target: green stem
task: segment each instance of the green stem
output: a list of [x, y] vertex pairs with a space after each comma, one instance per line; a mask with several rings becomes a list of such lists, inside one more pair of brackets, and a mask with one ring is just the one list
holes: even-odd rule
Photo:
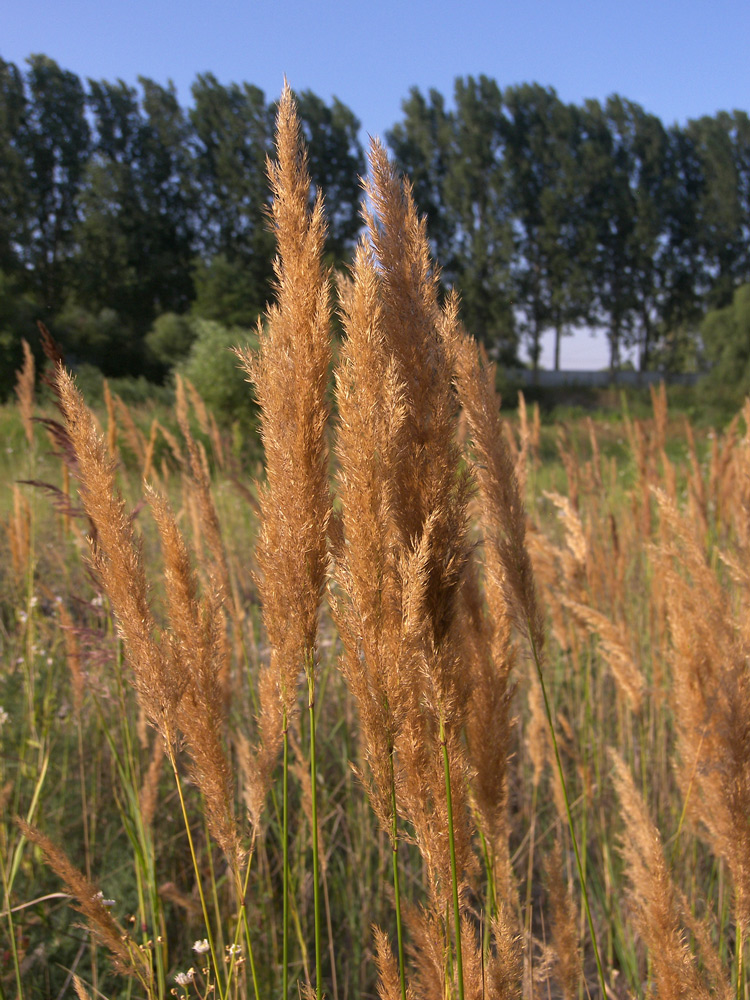
[[[12, 914], [12, 909], [9, 886], [3, 861], [0, 858], [0, 872], [3, 884], [4, 907], [7, 915], [9, 935], [9, 939], [11, 948], [16, 984], [17, 995], [19, 999], [23, 997], [21, 974], [14, 924]], [[5, 993], [0, 982], [0, 997], [5, 998]]]
[[573, 845], [588, 925], [596, 962], [599, 981], [603, 996], [607, 996], [607, 989], [593, 922], [585, 876], [574, 827], [567, 788], [558, 744], [539, 654], [533, 634], [531, 622], [527, 620], [527, 629], [533, 657], [542, 692], [546, 717], [552, 741], [558, 773], [561, 784], [567, 819]]
[[736, 959], [737, 971], [736, 994], [738, 1000], [741, 1000], [744, 992], [744, 929], [738, 922], [736, 930]]
[[444, 720], [441, 715], [440, 722], [440, 741], [442, 748], [446, 790], [447, 813], [453, 902], [456, 948], [456, 970], [459, 1000], [464, 1000], [464, 992], [460, 913], [454, 832], [450, 769]]
[[399, 873], [398, 858], [398, 823], [394, 772], [393, 753], [392, 748], [389, 755], [391, 787], [392, 835], [392, 852], [394, 895], [396, 918], [397, 941], [401, 1000], [406, 1000], [405, 962], [404, 955]]
[[214, 969], [217, 991], [220, 1000], [224, 1000], [225, 995], [221, 979], [221, 968], [218, 962], [215, 950], [214, 940], [201, 878], [185, 803], [181, 783], [174, 757], [170, 750], [169, 757], [175, 777], [185, 827], [186, 831], [200, 899], [207, 936], [209, 943]]
[[321, 912], [319, 876], [317, 797], [315, 724], [315, 682], [312, 650], [308, 652], [307, 661], [308, 701], [310, 732], [310, 759], [313, 865], [314, 913], [316, 976], [316, 1000], [322, 1000], [322, 953]]
[[236, 957], [236, 947], [239, 942], [240, 932], [244, 930], [255, 1000], [260, 1000], [260, 995], [247, 915], [247, 905], [246, 901], [249, 883], [250, 872], [255, 842], [255, 833], [254, 831], [251, 848], [248, 854], [244, 882], [240, 881], [239, 872], [235, 872], [235, 889], [238, 897], [240, 912], [233, 939], [233, 948], [231, 954], [226, 987], [228, 996], [233, 974], [237, 966]]
[[288, 722], [286, 708], [283, 710], [283, 770], [282, 815], [283, 889], [282, 958], [282, 1000], [288, 1000], [288, 983], [289, 971], [288, 967], [289, 951], [289, 841], [288, 818], [288, 775], [289, 755]]

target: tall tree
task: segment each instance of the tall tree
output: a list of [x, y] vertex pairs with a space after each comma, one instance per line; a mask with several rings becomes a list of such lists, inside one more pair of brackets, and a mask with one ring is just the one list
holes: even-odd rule
[[195, 215], [198, 251], [207, 288], [212, 284], [211, 268], [214, 258], [221, 263], [223, 276], [229, 269], [242, 299], [249, 308], [242, 325], [251, 325], [266, 302], [268, 284], [272, 276], [273, 240], [266, 223], [267, 194], [266, 163], [272, 127], [271, 115], [262, 90], [247, 84], [221, 84], [212, 73], [199, 75], [192, 86], [193, 106], [190, 111], [192, 130], [194, 183], [197, 198]]
[[405, 118], [387, 135], [398, 164], [412, 182], [416, 202], [427, 219], [428, 236], [440, 265], [443, 284], [455, 286], [461, 294], [464, 320], [474, 335], [484, 342], [499, 359], [508, 363], [516, 360], [517, 343], [509, 279], [509, 264], [512, 242], [503, 160], [502, 99], [497, 83], [483, 76], [456, 80], [454, 96], [455, 110], [447, 111], [442, 96], [432, 90], [427, 98], [414, 88], [402, 106]]
[[451, 233], [451, 247], [448, 276], [461, 293], [464, 317], [471, 333], [492, 349], [497, 358], [507, 363], [515, 361], [518, 346], [511, 300], [510, 263], [512, 248], [512, 230], [504, 156], [503, 111], [501, 92], [496, 83], [485, 76], [455, 80], [454, 136], [444, 188]]
[[33, 55], [28, 59], [29, 69], [27, 75], [28, 99], [22, 145], [26, 162], [29, 187], [29, 232], [23, 254], [24, 264], [33, 271], [35, 286], [46, 308], [55, 312], [63, 302], [70, 262], [75, 248], [73, 232], [78, 216], [78, 197], [90, 148], [90, 132], [85, 112], [85, 94], [80, 80], [75, 74], [61, 69], [54, 60], [42, 55]]
[[432, 88], [426, 98], [415, 86], [402, 104], [403, 119], [388, 132], [386, 137], [400, 171], [410, 178], [417, 207], [426, 217], [428, 234], [433, 254], [440, 263], [445, 276], [453, 276], [453, 231], [452, 222], [445, 200], [445, 186], [454, 156], [454, 140], [455, 116], [446, 109], [444, 96]]
[[587, 102], [584, 112], [587, 209], [594, 250], [591, 260], [592, 294], [597, 306], [599, 320], [605, 323], [610, 344], [610, 363], [613, 370], [620, 365], [622, 348], [637, 345], [641, 370], [648, 367], [659, 329], [667, 280], [666, 234], [670, 179], [670, 163], [668, 137], [658, 119], [648, 114], [637, 104], [614, 94], [603, 107], [596, 101]]
[[22, 73], [15, 65], [0, 59], [0, 270], [10, 274], [22, 274], [21, 253], [28, 240], [29, 192], [26, 164], [24, 159], [23, 136], [26, 125], [27, 101]]
[[702, 254], [704, 291], [707, 303], [711, 307], [720, 308], [730, 303], [735, 289], [742, 283], [750, 280], [750, 120], [745, 112], [736, 111], [731, 114], [727, 111], [688, 122], [685, 132], [692, 141], [702, 168], [704, 183], [698, 205], [700, 240]]
[[191, 265], [192, 251], [187, 180], [187, 123], [172, 86], [166, 89], [145, 78], [140, 80], [143, 96], [123, 82], [90, 81], [88, 99], [95, 130], [94, 146], [80, 200], [83, 215], [76, 229], [80, 257], [74, 285], [78, 305], [97, 315], [104, 308], [114, 310], [122, 321], [124, 337], [105, 351], [104, 357], [93, 359], [113, 374], [143, 365], [143, 338], [157, 314], [167, 311], [182, 312], [188, 307], [192, 294]]
[[517, 301], [522, 311], [529, 352], [534, 370], [538, 368], [542, 333], [551, 326], [555, 331], [555, 366], [559, 367], [561, 337], [586, 316], [586, 283], [584, 279], [579, 206], [579, 173], [577, 165], [577, 117], [574, 108], [561, 102], [553, 89], [534, 84], [507, 88], [503, 94], [506, 168], [515, 242], [512, 268]]

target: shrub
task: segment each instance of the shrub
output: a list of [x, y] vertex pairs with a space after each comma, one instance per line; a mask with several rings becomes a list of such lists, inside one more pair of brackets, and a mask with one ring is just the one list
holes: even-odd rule
[[257, 346], [257, 335], [252, 331], [235, 327], [229, 328], [215, 321], [194, 318], [191, 322], [195, 335], [188, 357], [175, 368], [184, 377], [190, 380], [211, 410], [225, 423], [236, 421], [248, 428], [254, 424], [255, 406], [253, 394], [232, 350], [236, 346], [249, 346], [254, 350]]

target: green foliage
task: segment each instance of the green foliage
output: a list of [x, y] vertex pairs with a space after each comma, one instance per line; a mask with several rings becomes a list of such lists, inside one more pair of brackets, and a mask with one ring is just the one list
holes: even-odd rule
[[175, 314], [170, 312], [158, 316], [145, 339], [147, 349], [155, 361], [168, 368], [173, 367], [188, 355], [196, 336], [195, 327], [188, 316]]
[[710, 311], [706, 316], [701, 327], [701, 334], [707, 356], [713, 364], [713, 369], [707, 381], [708, 385], [729, 393], [733, 399], [740, 399], [750, 391], [750, 284], [746, 284], [735, 291], [730, 305], [724, 308]]
[[[488, 76], [457, 78], [451, 105], [439, 92], [412, 90], [388, 139], [400, 168], [410, 176], [445, 286], [460, 291], [466, 325], [501, 363], [515, 363], [521, 336], [534, 360], [544, 332], [554, 330], [557, 344], [578, 325], [603, 325], [610, 340], [612, 367], [618, 366], [624, 348], [638, 347], [640, 369], [690, 367], [700, 360], [695, 332], [706, 309], [729, 307], [734, 289], [750, 278], [750, 119], [745, 111], [722, 112], [667, 129], [654, 115], [618, 95], [577, 106], [564, 104], [552, 89], [526, 83], [501, 90]], [[0, 59], [0, 270], [13, 281], [12, 302], [0, 304], [0, 311], [18, 313], [21, 328], [31, 304], [79, 362], [97, 364], [109, 375], [163, 375], [167, 357], [183, 343], [175, 326], [143, 340], [162, 314], [191, 315], [228, 326], [251, 327], [265, 305], [275, 246], [267, 224], [266, 156], [271, 152], [275, 104], [250, 83], [222, 83], [210, 72], [195, 79], [190, 110], [180, 106], [174, 87], [140, 77], [136, 85], [82, 79], [44, 55], [32, 55], [23, 69]], [[345, 104], [304, 91], [297, 96], [314, 191], [325, 191], [328, 222], [327, 260], [336, 267], [348, 261], [359, 227], [359, 177], [365, 170], [357, 117]], [[17, 325], [2, 316], [0, 393], [6, 393], [19, 345]]]
[[136, 372], [142, 364], [140, 345], [133, 336], [132, 331], [114, 309], [105, 306], [94, 313], [71, 298], [60, 312], [53, 332], [62, 345], [66, 360], [73, 365], [89, 364], [97, 367], [107, 376], [120, 376]]
[[223, 253], [217, 253], [209, 261], [197, 260], [193, 274], [196, 296], [192, 306], [192, 314], [200, 319], [216, 321], [227, 326], [251, 327], [264, 307], [267, 297], [267, 277], [260, 273], [258, 266], [249, 268], [241, 258], [231, 259]]
[[30, 293], [19, 288], [19, 281], [0, 270], [0, 401], [6, 400], [12, 395], [16, 370], [20, 368], [23, 360], [21, 340], [25, 338], [33, 348], [37, 345], [38, 339], [36, 320], [43, 315], [41, 308]]
[[196, 319], [192, 321], [195, 332], [195, 338], [188, 356], [175, 370], [191, 381], [210, 409], [225, 423], [236, 421], [247, 430], [252, 429], [256, 410], [253, 393], [238, 365], [238, 360], [233, 352], [234, 347], [248, 345], [257, 348], [257, 337], [253, 331], [236, 327], [230, 328], [212, 320]]

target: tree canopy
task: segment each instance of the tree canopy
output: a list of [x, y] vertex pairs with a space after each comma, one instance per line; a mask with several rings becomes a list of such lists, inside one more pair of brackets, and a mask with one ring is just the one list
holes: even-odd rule
[[[553, 89], [531, 83], [502, 88], [487, 76], [457, 78], [452, 98], [412, 88], [387, 139], [397, 164], [411, 180], [445, 286], [459, 289], [465, 324], [503, 364], [516, 364], [522, 344], [537, 365], [542, 335], [553, 330], [558, 364], [562, 338], [578, 327], [598, 326], [608, 333], [612, 368], [618, 366], [626, 349], [636, 348], [640, 367], [677, 367], [700, 352], [683, 349], [687, 337], [718, 365], [723, 351], [707, 344], [720, 327], [700, 324], [707, 311], [730, 308], [737, 289], [750, 282], [750, 119], [745, 111], [725, 111], [669, 127], [635, 103], [618, 95], [579, 106], [563, 102]], [[181, 106], [171, 83], [83, 80], [45, 55], [31, 55], [22, 69], [0, 59], [0, 348], [7, 370], [20, 363], [21, 337], [33, 338], [30, 317], [47, 321], [73, 361], [97, 364], [107, 375], [143, 374], [160, 379], [168, 368], [168, 344], [190, 348], [189, 318], [229, 327], [252, 328], [269, 295], [275, 250], [267, 222], [266, 160], [272, 145], [275, 104], [251, 83], [222, 82], [209, 72], [195, 77], [188, 107]], [[327, 259], [334, 268], [347, 265], [360, 230], [360, 178], [366, 172], [358, 119], [347, 105], [303, 90], [298, 97], [314, 190], [325, 193], [328, 223]]]

